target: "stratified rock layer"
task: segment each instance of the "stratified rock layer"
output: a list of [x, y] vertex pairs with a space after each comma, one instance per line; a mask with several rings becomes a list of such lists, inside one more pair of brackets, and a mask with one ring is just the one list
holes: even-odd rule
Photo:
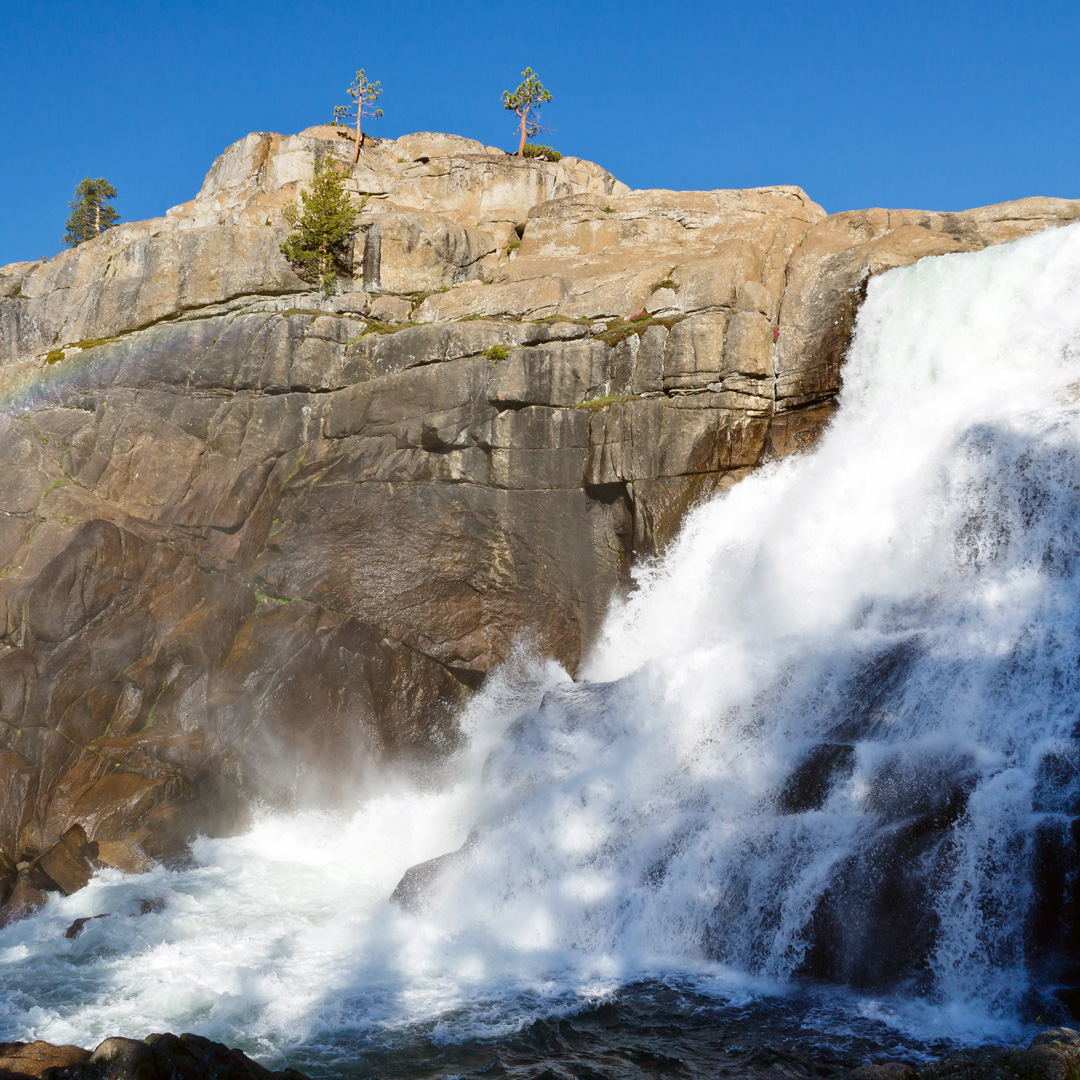
[[[797, 187], [705, 192], [633, 191], [590, 162], [518, 160], [455, 136], [420, 134], [372, 144], [353, 167], [339, 128], [290, 136], [250, 134], [218, 158], [197, 198], [154, 221], [124, 225], [49, 261], [0, 267], [0, 786], [0, 901], [31, 906], [60, 884], [42, 867], [62, 863], [72, 882], [94, 861], [130, 870], [178, 851], [195, 832], [240, 828], [250, 798], [342, 800], [389, 760], [432, 762], [454, 745], [456, 707], [522, 637], [574, 670], [634, 557], [661, 552], [690, 507], [769, 459], [810, 446], [833, 410], [845, 351], [868, 276], [928, 255], [971, 250], [1080, 218], [1080, 203], [1040, 198], [959, 214], [874, 210], [828, 216]], [[283, 205], [310, 179], [316, 154], [340, 156], [359, 215], [350, 271], [328, 303], [313, 295], [280, 255]]]

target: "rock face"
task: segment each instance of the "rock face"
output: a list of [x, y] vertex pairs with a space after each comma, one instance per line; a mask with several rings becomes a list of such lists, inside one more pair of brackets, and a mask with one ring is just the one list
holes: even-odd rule
[[[956, 215], [875, 210], [828, 216], [797, 187], [708, 192], [632, 191], [590, 162], [518, 160], [464, 138], [424, 133], [370, 143], [355, 166], [340, 128], [322, 127], [293, 136], [250, 134], [217, 159], [196, 199], [153, 221], [123, 225], [50, 261], [0, 267], [0, 901], [29, 903], [43, 890], [46, 856], [67, 836], [65, 874], [82, 860], [132, 869], [177, 852], [195, 832], [240, 828], [250, 799], [347, 799], [386, 760], [432, 761], [455, 744], [454, 709], [523, 636], [574, 670], [634, 557], [662, 551], [690, 506], [771, 458], [810, 446], [833, 410], [844, 353], [868, 276], [927, 255], [975, 249], [1080, 218], [1080, 203], [1040, 198]], [[350, 272], [330, 302], [313, 295], [281, 256], [282, 207], [310, 179], [316, 154], [340, 156], [358, 209]]]

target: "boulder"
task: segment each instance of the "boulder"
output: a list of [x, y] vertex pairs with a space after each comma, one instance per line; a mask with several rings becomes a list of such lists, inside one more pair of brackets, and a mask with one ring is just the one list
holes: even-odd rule
[[20, 877], [16, 882], [7, 899], [3, 908], [0, 912], [0, 926], [5, 925], [9, 922], [31, 914], [45, 904], [48, 898], [47, 893], [31, 884], [25, 877]]
[[389, 897], [390, 902], [400, 906], [403, 910], [415, 913], [423, 909], [427, 895], [443, 872], [461, 862], [466, 847], [441, 855], [412, 866], [405, 872]]
[[26, 874], [29, 883], [42, 891], [58, 891], [68, 896], [84, 887], [92, 876], [94, 868], [93, 859], [97, 852], [97, 845], [89, 842], [84, 828], [76, 823], [66, 831], [61, 838], [31, 864]]
[[27, 1043], [19, 1042], [0, 1043], [0, 1079], [11, 1080], [18, 1078], [44, 1078], [48, 1070], [62, 1070], [61, 1075], [79, 1075], [91, 1056], [90, 1051], [71, 1045], [54, 1045], [39, 1040]]
[[142, 1041], [117, 1037], [106, 1039], [89, 1056], [79, 1071], [73, 1070], [69, 1080], [306, 1080], [303, 1074], [291, 1069], [272, 1071], [252, 1060], [240, 1051], [195, 1035], [152, 1034]]

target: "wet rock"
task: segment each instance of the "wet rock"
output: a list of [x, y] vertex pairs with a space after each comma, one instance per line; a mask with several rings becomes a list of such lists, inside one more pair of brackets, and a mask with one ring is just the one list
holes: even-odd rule
[[30, 884], [24, 877], [20, 877], [11, 892], [6, 903], [0, 913], [0, 926], [5, 925], [9, 922], [29, 915], [45, 904], [48, 898], [48, 894]]
[[237, 1050], [196, 1035], [155, 1034], [147, 1037], [144, 1044], [152, 1051], [158, 1069], [153, 1079], [170, 1080], [306, 1080], [303, 1074], [291, 1069], [276, 1071], [269, 1070]]
[[97, 845], [88, 841], [85, 831], [81, 825], [72, 825], [57, 842], [31, 864], [26, 873], [28, 882], [43, 891], [57, 891], [69, 895], [84, 887], [92, 875], [94, 869], [93, 860], [97, 853]]
[[74, 920], [65, 931], [64, 936], [67, 939], [72, 940], [78, 937], [82, 932], [87, 924], [94, 920], [109, 917], [107, 913], [88, 917], [81, 917]]
[[851, 1080], [915, 1080], [918, 1071], [912, 1064], [905, 1062], [883, 1062], [881, 1063], [869, 1063], [858, 1067], [851, 1071], [850, 1076]]
[[417, 864], [407, 869], [389, 897], [390, 902], [398, 905], [404, 910], [415, 913], [423, 909], [427, 897], [443, 872], [462, 862], [468, 850], [475, 842], [475, 836], [471, 836], [461, 848]]
[[18, 866], [0, 852], [0, 909], [6, 904], [17, 882], [20, 871]]
[[0, 1080], [27, 1078], [59, 1080], [306, 1080], [303, 1074], [291, 1069], [272, 1071], [262, 1066], [239, 1051], [194, 1035], [153, 1034], [142, 1041], [116, 1037], [104, 1040], [93, 1052], [74, 1046], [55, 1046], [44, 1042], [22, 1043], [0, 1043]]
[[83, 1071], [83, 1076], [90, 1080], [157, 1080], [162, 1071], [159, 1057], [150, 1046], [143, 1042], [126, 1038], [114, 1037], [105, 1040], [93, 1051]]
[[150, 1035], [145, 1041], [117, 1038], [107, 1039], [96, 1048], [83, 1070], [84, 1080], [268, 1080], [272, 1078], [298, 1078], [302, 1075], [289, 1070], [283, 1073], [271, 1072], [238, 1051], [193, 1035], [165, 1035]]
[[1011, 1080], [1018, 1077], [1028, 1080], [1067, 1080], [1075, 1075], [1080, 1067], [1080, 1033], [1072, 1029], [1059, 1027], [1047, 1030], [1034, 1037], [1026, 1048], [1006, 1047], [986, 1047], [955, 1052], [919, 1069], [916, 1075], [919, 1080], [964, 1080], [970, 1077], [986, 1078], [990, 1080]]
[[805, 754], [781, 789], [777, 797], [778, 810], [783, 813], [800, 813], [821, 808], [835, 785], [852, 774], [855, 762], [855, 751], [853, 746], [846, 744], [821, 744]]
[[1056, 1027], [1040, 1033], [1031, 1042], [1027, 1050], [1020, 1055], [1019, 1067], [1025, 1075], [1031, 1076], [1033, 1080], [1070, 1080], [1080, 1069], [1080, 1031], [1064, 1027]]
[[153, 867], [153, 861], [147, 857], [137, 844], [124, 841], [97, 841], [98, 847], [96, 862], [100, 865], [120, 870], [126, 873], [142, 873]]

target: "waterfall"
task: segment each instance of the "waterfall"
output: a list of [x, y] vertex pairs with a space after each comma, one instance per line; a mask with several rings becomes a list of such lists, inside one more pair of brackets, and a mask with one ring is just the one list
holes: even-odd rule
[[443, 921], [460, 911], [522, 948], [527, 942], [649, 969], [704, 959], [780, 980], [809, 973], [862, 987], [902, 986], [938, 998], [981, 1002], [990, 1012], [1018, 1009], [1037, 963], [1054, 968], [1070, 944], [1042, 926], [1066, 884], [1051, 870], [1078, 810], [1076, 721], [1080, 707], [1080, 230], [1066, 229], [981, 253], [929, 259], [871, 281], [847, 364], [839, 413], [816, 453], [770, 466], [695, 513], [668, 558], [641, 573], [639, 590], [610, 617], [582, 684], [550, 691], [538, 710], [519, 719], [490, 758], [476, 841], [430, 902]]
[[[815, 453], [772, 463], [693, 513], [667, 557], [638, 571], [636, 589], [612, 611], [579, 682], [540, 660], [519, 657], [469, 706], [461, 720], [469, 738], [453, 781], [427, 794], [393, 783], [348, 821], [267, 818], [248, 838], [199, 842], [197, 867], [129, 879], [113, 872], [0, 934], [0, 964], [34, 982], [24, 997], [0, 991], [0, 1019], [8, 1030], [75, 1042], [113, 1032], [118, 1021], [146, 1030], [190, 1026], [267, 1051], [327, 1030], [357, 1032], [414, 1025], [492, 1033], [636, 978], [710, 978], [728, 994], [780, 993], [806, 979], [848, 987], [865, 1001], [886, 996], [993, 1020], [1021, 1017], [1050, 988], [1080, 984], [1074, 838], [1080, 809], [1080, 231], [1075, 225], [981, 252], [928, 259], [870, 280], [846, 366], [839, 410]], [[170, 898], [161, 916], [102, 919], [70, 958], [55, 957], [49, 928], [150, 889]], [[148, 980], [148, 958], [194, 979], [182, 1002]], [[403, 909], [385, 900], [409, 863], [454, 851], [417, 875]], [[81, 981], [58, 986], [77, 962]]]

